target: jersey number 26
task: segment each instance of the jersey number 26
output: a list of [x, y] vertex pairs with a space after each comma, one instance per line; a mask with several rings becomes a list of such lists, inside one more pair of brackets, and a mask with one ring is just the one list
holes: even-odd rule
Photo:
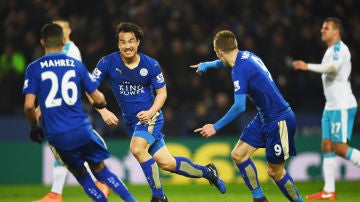
[[[51, 81], [51, 87], [45, 101], [45, 105], [47, 108], [56, 107], [61, 105], [63, 100], [67, 105], [73, 105], [76, 103], [78, 95], [78, 89], [76, 83], [70, 80], [71, 78], [76, 76], [75, 71], [76, 70], [68, 70], [64, 75], [61, 80], [61, 98], [56, 98], [56, 96], [59, 90], [59, 78], [54, 72], [50, 71], [43, 72], [41, 75], [42, 81], [44, 81], [48, 79]], [[71, 94], [68, 92], [71, 91]]]

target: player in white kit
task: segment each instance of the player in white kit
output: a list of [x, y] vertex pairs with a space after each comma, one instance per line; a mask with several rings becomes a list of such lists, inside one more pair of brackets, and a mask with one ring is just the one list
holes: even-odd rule
[[322, 131], [323, 175], [325, 183], [323, 190], [319, 192], [305, 197], [308, 200], [336, 200], [335, 184], [336, 154], [350, 161], [360, 167], [360, 151], [348, 145], [348, 143], [351, 139], [354, 122], [357, 110], [357, 101], [352, 91], [350, 82], [351, 64], [351, 55], [347, 46], [341, 39], [343, 29], [341, 21], [338, 18], [330, 17], [324, 20], [321, 30], [321, 39], [328, 47], [322, 60], [321, 64], [316, 64], [306, 63], [301, 60], [296, 60], [292, 63], [295, 70], [306, 70], [321, 73], [324, 92], [326, 101], [322, 116]]

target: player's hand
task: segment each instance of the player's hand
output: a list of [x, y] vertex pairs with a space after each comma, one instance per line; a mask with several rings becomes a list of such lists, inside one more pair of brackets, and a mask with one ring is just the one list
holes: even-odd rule
[[304, 71], [308, 70], [307, 62], [306, 64], [304, 61], [300, 60], [296, 60], [292, 62], [292, 65], [295, 70], [304, 70]]
[[202, 69], [199, 69], [201, 63], [199, 63], [195, 65], [190, 65], [190, 68], [195, 69], [196, 69], [196, 73], [201, 76], [203, 71], [200, 70]]
[[119, 121], [117, 117], [114, 113], [110, 111], [106, 108], [102, 108], [97, 110], [100, 114], [105, 123], [109, 126], [115, 126], [117, 125]]
[[110, 126], [115, 126], [117, 125], [119, 121], [117, 117], [114, 113], [110, 111], [106, 108], [101, 108], [103, 109], [98, 109], [98, 112], [101, 114], [102, 118], [107, 125]]
[[207, 124], [205, 125], [201, 128], [195, 129], [194, 132], [196, 133], [200, 133], [203, 137], [208, 138], [216, 134], [216, 131], [213, 124]]
[[30, 130], [30, 137], [32, 141], [37, 142], [40, 144], [45, 140], [45, 136], [43, 130], [40, 126], [38, 126], [35, 128]]
[[140, 111], [137, 115], [137, 117], [142, 124], [147, 124], [150, 120], [153, 115], [149, 110], [145, 110], [147, 111]]

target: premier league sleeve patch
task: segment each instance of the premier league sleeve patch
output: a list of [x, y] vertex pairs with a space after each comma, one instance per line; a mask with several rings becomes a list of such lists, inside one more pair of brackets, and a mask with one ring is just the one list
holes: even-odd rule
[[239, 80], [237, 80], [233, 82], [234, 86], [234, 90], [235, 92], [241, 89], [240, 88]]
[[161, 73], [157, 75], [156, 78], [158, 83], [163, 83], [164, 82], [164, 78], [162, 73]]
[[92, 73], [92, 77], [96, 79], [99, 79], [102, 72], [97, 68], [95, 68]]

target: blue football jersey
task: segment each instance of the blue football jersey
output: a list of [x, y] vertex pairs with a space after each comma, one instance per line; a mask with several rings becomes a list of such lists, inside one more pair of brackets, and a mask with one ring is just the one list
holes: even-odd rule
[[276, 121], [281, 119], [282, 115], [286, 114], [291, 110], [288, 103], [285, 100], [274, 82], [270, 73], [261, 59], [256, 55], [248, 51], [239, 51], [235, 64], [232, 70], [232, 79], [234, 86], [234, 94], [247, 94], [248, 98], [254, 103], [263, 122], [266, 123], [272, 121]]
[[90, 94], [95, 91], [98, 85], [96, 79], [92, 78], [85, 65], [80, 61], [67, 56], [63, 53], [49, 53], [29, 64], [26, 70], [23, 94], [36, 94], [42, 115], [42, 125], [46, 134], [48, 142], [56, 147], [67, 148], [73, 147], [77, 144], [83, 144], [84, 142], [77, 142], [73, 140], [83, 140], [89, 138], [87, 133], [81, 133], [82, 129], [87, 130], [92, 130], [87, 114], [83, 111], [82, 102], [82, 94], [84, 90]]
[[122, 111], [124, 119], [129, 123], [137, 123], [138, 121], [136, 114], [141, 111], [150, 109], [154, 101], [155, 97], [154, 90], [159, 89], [166, 85], [159, 63], [154, 59], [139, 52], [140, 58], [140, 64], [135, 68], [131, 69], [126, 67], [120, 56], [120, 52], [118, 51], [104, 57], [99, 61], [92, 74], [100, 83], [106, 78], [107, 78], [112, 91]]

